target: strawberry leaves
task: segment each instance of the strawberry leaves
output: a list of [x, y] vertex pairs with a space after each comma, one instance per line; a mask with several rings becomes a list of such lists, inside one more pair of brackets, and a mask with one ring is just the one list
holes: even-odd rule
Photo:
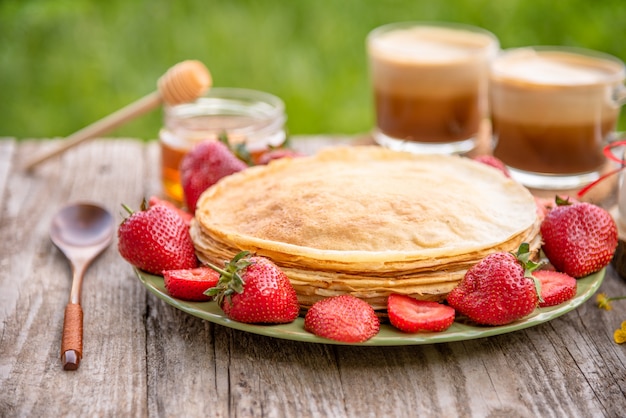
[[243, 294], [245, 281], [242, 275], [243, 271], [253, 263], [248, 259], [252, 254], [248, 251], [242, 251], [235, 256], [231, 261], [226, 263], [223, 269], [210, 264], [207, 265], [219, 273], [220, 277], [216, 286], [207, 290], [205, 293], [208, 296], [215, 297], [218, 305], [222, 305], [224, 298], [230, 298], [234, 293]]
[[522, 243], [518, 249], [514, 254], [518, 260], [522, 265], [524, 269], [524, 277], [528, 278], [533, 280], [538, 297], [541, 304], [543, 301], [541, 297], [541, 281], [532, 274], [546, 263], [540, 262], [536, 262], [531, 259], [532, 255], [530, 251], [530, 247], [528, 243]]

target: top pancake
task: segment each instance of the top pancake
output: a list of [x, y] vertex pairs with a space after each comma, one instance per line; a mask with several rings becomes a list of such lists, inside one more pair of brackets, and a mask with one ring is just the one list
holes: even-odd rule
[[275, 256], [298, 257], [303, 259], [344, 263], [402, 263], [437, 258], [470, 258], [527, 234], [537, 222], [535, 201], [528, 190], [492, 168], [463, 157], [431, 155], [417, 155], [371, 146], [329, 148], [311, 157], [277, 160], [266, 166], [253, 167], [225, 178], [203, 193], [198, 203], [192, 230], [228, 247], [267, 251]]

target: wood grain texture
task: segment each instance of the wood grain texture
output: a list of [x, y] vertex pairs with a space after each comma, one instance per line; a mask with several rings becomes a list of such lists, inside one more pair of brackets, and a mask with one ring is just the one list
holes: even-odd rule
[[[216, 325], [175, 310], [145, 290], [127, 263], [117, 253], [117, 240], [92, 264], [84, 279], [82, 303], [84, 314], [84, 356], [78, 371], [63, 372], [59, 358], [63, 313], [71, 285], [69, 265], [47, 237], [53, 213], [68, 202], [86, 199], [104, 204], [121, 222], [121, 202], [137, 208], [142, 198], [160, 193], [158, 144], [128, 139], [95, 140], [81, 145], [44, 163], [29, 175], [19, 170], [21, 160], [54, 145], [54, 141], [0, 139], [0, 417], [55, 416], [323, 417], [397, 417], [420, 416], [499, 417], [621, 417], [626, 412], [626, 346], [613, 343], [612, 334], [626, 318], [626, 301], [615, 302], [611, 311], [598, 310], [592, 299], [573, 312], [540, 326], [500, 336], [446, 344], [400, 347], [351, 347], [286, 341], [250, 334]], [[600, 290], [610, 295], [626, 295], [626, 282], [611, 267]], [[335, 142], [324, 137], [296, 144], [307, 151]]]

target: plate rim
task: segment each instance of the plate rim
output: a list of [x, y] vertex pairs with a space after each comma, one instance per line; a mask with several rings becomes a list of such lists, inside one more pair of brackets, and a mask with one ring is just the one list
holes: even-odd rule
[[188, 314], [213, 323], [242, 331], [274, 338], [311, 343], [358, 346], [390, 346], [421, 345], [465, 341], [510, 333], [542, 324], [557, 318], [575, 309], [581, 305], [597, 292], [606, 275], [606, 267], [595, 273], [577, 280], [577, 284], [583, 283], [577, 287], [577, 295], [568, 301], [552, 307], [538, 308], [528, 316], [510, 324], [499, 326], [481, 326], [463, 323], [456, 320], [448, 330], [441, 332], [423, 332], [410, 334], [399, 331], [389, 324], [381, 324], [381, 332], [367, 341], [360, 343], [347, 343], [319, 337], [304, 330], [304, 318], [300, 316], [293, 322], [289, 324], [268, 325], [248, 324], [234, 321], [226, 317], [214, 301], [202, 302], [194, 302], [173, 298], [165, 290], [162, 277], [148, 273], [137, 268], [132, 267], [143, 286], [153, 294], [171, 306]]

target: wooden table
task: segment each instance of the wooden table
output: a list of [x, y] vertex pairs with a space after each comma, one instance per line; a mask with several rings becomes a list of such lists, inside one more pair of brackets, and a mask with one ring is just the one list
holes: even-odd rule
[[[117, 251], [116, 242], [92, 265], [85, 278], [82, 303], [85, 312], [84, 357], [78, 371], [62, 371], [59, 354], [63, 314], [70, 288], [70, 274], [67, 262], [47, 237], [53, 213], [67, 203], [82, 200], [99, 201], [121, 220], [121, 202], [138, 208], [141, 198], [160, 193], [158, 143], [126, 139], [97, 140], [82, 145], [41, 165], [31, 175], [20, 171], [19, 163], [53, 145], [53, 141], [19, 141], [2, 139], [0, 147], [0, 417], [91, 417], [194, 416], [211, 417], [410, 417], [416, 416], [537, 417], [617, 417], [626, 415], [626, 345], [614, 344], [612, 334], [626, 318], [626, 301], [615, 301], [613, 311], [599, 310], [592, 299], [568, 314], [539, 326], [499, 336], [460, 342], [398, 347], [356, 347], [287, 341], [241, 332], [192, 317], [168, 305], [147, 291]], [[626, 283], [610, 266], [600, 291], [614, 296], [626, 294]], [[316, 138], [298, 145], [312, 150], [325, 141]]]

